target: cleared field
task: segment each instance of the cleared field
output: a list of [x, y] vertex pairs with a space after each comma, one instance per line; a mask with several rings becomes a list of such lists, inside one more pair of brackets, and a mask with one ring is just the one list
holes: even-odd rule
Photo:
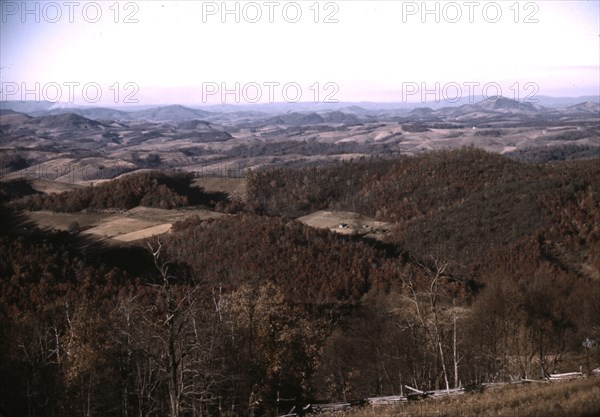
[[116, 216], [104, 220], [98, 225], [86, 231], [85, 233], [91, 234], [102, 237], [118, 238], [120, 236], [159, 225], [155, 222], [138, 219]]
[[150, 238], [150, 237], [166, 233], [169, 231], [172, 225], [168, 223], [166, 223], [136, 231], [120, 235], [114, 238], [116, 240], [124, 242], [131, 242], [137, 240]]
[[34, 212], [26, 212], [26, 215], [42, 229], [53, 229], [66, 231], [71, 223], [75, 222], [79, 223], [80, 229], [85, 229], [94, 227], [102, 221], [111, 217], [113, 215], [106, 213], [59, 213], [47, 211], [38, 211]]
[[11, 181], [28, 181], [33, 189], [39, 192], [47, 194], [56, 193], [61, 193], [67, 191], [71, 191], [75, 189], [85, 187], [76, 183], [58, 181], [39, 178], [40, 174], [33, 172], [27, 172], [19, 171], [2, 176], [2, 181], [10, 182]]
[[32, 187], [38, 191], [48, 194], [53, 193], [61, 193], [67, 191], [71, 191], [78, 188], [82, 188], [84, 186], [76, 184], [65, 182], [54, 181], [48, 180], [39, 179], [32, 181]]
[[356, 234], [371, 235], [374, 237], [381, 237], [382, 234], [386, 233], [391, 229], [391, 225], [385, 222], [377, 221], [373, 219], [354, 212], [328, 211], [318, 211], [299, 218], [299, 221], [311, 227], [327, 229], [342, 234]]
[[130, 242], [169, 232], [173, 223], [193, 216], [197, 216], [204, 220], [222, 217], [224, 214], [203, 209], [197, 209], [193, 208], [176, 210], [167, 210], [144, 207], [137, 207], [128, 211], [109, 213], [58, 213], [46, 211], [32, 212], [27, 212], [27, 216], [40, 227], [45, 229], [68, 230], [72, 222], [77, 222], [82, 233], [93, 235], [102, 238], [125, 242]]

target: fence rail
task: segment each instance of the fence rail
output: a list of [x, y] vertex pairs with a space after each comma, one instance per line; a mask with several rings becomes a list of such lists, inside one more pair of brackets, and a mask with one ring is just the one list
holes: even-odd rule
[[[373, 407], [394, 405], [413, 400], [424, 399], [436, 399], [463, 394], [474, 391], [482, 392], [486, 390], [496, 389], [516, 385], [520, 385], [534, 383], [548, 383], [583, 378], [586, 376], [581, 372], [571, 372], [560, 374], [550, 374], [546, 378], [538, 380], [524, 379], [507, 382], [499, 382], [483, 383], [479, 385], [457, 388], [446, 390], [432, 390], [424, 391], [405, 385], [406, 389], [412, 392], [406, 395], [370, 397], [356, 401], [337, 403], [313, 404], [309, 404], [297, 410], [295, 406], [289, 413], [276, 417], [300, 417], [310, 414], [328, 413], [346, 411], [359, 406], [369, 405]], [[593, 370], [591, 376], [596, 376], [600, 375], [600, 368]]]

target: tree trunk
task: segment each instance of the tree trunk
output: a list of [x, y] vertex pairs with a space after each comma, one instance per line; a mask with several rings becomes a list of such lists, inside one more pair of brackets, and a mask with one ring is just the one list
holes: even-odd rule
[[[456, 312], [453, 308], [453, 353], [454, 375], [454, 388], [457, 388], [459, 385], [459, 380], [458, 365], [459, 361], [457, 347], [457, 335]], [[454, 301], [453, 306], [454, 308]]]

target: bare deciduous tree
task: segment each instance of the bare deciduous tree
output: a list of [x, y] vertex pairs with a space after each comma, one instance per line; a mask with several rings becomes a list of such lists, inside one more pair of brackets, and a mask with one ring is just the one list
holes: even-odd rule
[[[442, 304], [442, 298], [447, 296], [446, 286], [447, 280], [445, 274], [451, 261], [432, 258], [430, 264], [421, 263], [419, 264], [425, 273], [421, 283], [413, 275], [404, 277], [405, 294], [403, 296], [412, 306], [415, 319], [426, 336], [427, 343], [432, 356], [436, 358], [437, 370], [441, 369], [441, 376], [443, 377], [446, 390], [450, 390], [450, 385], [447, 368], [445, 348], [445, 337], [449, 326], [447, 310]], [[456, 341], [454, 345], [455, 370], [458, 366], [458, 354], [456, 350]], [[435, 379], [437, 388], [439, 377], [439, 373]], [[455, 381], [459, 380], [455, 374]]]

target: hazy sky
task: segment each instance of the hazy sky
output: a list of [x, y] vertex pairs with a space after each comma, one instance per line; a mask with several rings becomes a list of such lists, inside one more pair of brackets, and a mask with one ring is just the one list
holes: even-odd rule
[[600, 1], [425, 1], [239, 1], [89, 1], [25, 2], [1, 0], [0, 56], [2, 99], [44, 99], [81, 104], [122, 105], [128, 102], [202, 104], [284, 101], [399, 101], [451, 100], [472, 95], [502, 95], [523, 100], [540, 95], [563, 96], [600, 95]]

